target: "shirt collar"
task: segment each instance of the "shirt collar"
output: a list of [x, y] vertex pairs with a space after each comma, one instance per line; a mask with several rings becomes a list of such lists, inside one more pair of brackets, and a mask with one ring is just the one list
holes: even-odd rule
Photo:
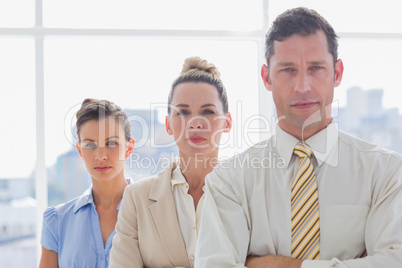
[[178, 185], [182, 185], [188, 183], [181, 172], [180, 165], [176, 165], [178, 166], [173, 170], [171, 180], [172, 191], [173, 191], [175, 186]]
[[74, 213], [75, 213], [80, 209], [85, 206], [90, 204], [94, 204], [93, 200], [92, 189], [92, 185], [79, 197], [75, 203], [74, 209]]
[[[74, 213], [75, 213], [83, 207], [87, 205], [92, 204], [94, 205], [93, 199], [92, 188], [92, 184], [77, 200], [75, 203], [74, 208]], [[132, 179], [131, 178], [127, 178], [126, 180], [128, 184], [130, 184], [132, 183]], [[117, 205], [117, 210], [121, 209], [120, 208], [121, 202], [121, 199], [118, 206]]]
[[[338, 163], [338, 130], [337, 123], [333, 122], [324, 129], [314, 135], [305, 141], [309, 145], [313, 151], [313, 155], [317, 160], [318, 165], [321, 166], [324, 162], [332, 166], [336, 166]], [[286, 167], [289, 165], [291, 158], [293, 154], [293, 150], [295, 146], [299, 141], [298, 139], [281, 129], [278, 124], [276, 129], [276, 133], [275, 142], [277, 146], [278, 153], [285, 159]]]
[[[173, 191], [175, 186], [181, 186], [187, 184], [187, 182], [181, 171], [180, 166], [181, 165], [177, 165], [177, 167], [173, 170], [171, 180], [172, 191]], [[205, 193], [205, 184], [202, 188], [202, 189]]]

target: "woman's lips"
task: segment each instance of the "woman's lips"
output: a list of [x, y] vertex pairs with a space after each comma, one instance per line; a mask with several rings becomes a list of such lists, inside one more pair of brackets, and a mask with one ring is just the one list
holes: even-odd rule
[[105, 172], [111, 169], [111, 166], [96, 166], [94, 169], [99, 172]]
[[205, 141], [206, 139], [200, 136], [191, 136], [187, 139], [191, 142], [194, 143], [200, 143]]

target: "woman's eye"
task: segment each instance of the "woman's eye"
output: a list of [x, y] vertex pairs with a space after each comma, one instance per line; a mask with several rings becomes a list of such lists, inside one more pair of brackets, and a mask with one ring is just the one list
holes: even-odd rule
[[109, 146], [113, 147], [118, 145], [119, 144], [115, 141], [110, 141], [106, 144]]
[[215, 113], [213, 110], [207, 109], [205, 110], [204, 110], [202, 114], [208, 115], [212, 114], [216, 114]]
[[96, 143], [87, 143], [83, 146], [86, 148], [95, 148], [96, 147]]
[[187, 115], [190, 113], [186, 110], [181, 110], [177, 112], [177, 115]]

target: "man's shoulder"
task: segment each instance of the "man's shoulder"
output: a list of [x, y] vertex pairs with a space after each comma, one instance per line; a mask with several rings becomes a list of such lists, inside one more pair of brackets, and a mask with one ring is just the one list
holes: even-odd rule
[[352, 150], [362, 153], [374, 154], [387, 155], [398, 158], [402, 160], [402, 154], [399, 153], [375, 144], [359, 138], [349, 134], [342, 131], [339, 131], [339, 140], [341, 143], [341, 145], [348, 147]]
[[273, 137], [271, 137], [258, 143], [252, 145], [242, 152], [238, 153], [236, 153], [231, 157], [228, 159], [232, 162], [235, 161], [239, 158], [243, 158], [247, 156], [247, 157], [251, 155], [261, 155], [266, 154], [267, 151], [269, 151], [273, 150], [274, 146], [273, 145], [274, 141]]
[[365, 161], [367, 165], [371, 164], [377, 166], [387, 167], [392, 169], [396, 167], [402, 167], [402, 154], [397, 152], [369, 142], [356, 137], [341, 131], [339, 131], [339, 146], [343, 148], [344, 152], [343, 153], [351, 154], [355, 155], [355, 161], [359, 160]]
[[231, 173], [240, 175], [239, 172], [248, 172], [249, 168], [254, 169], [259, 166], [257, 162], [261, 162], [265, 157], [269, 157], [271, 153], [274, 149], [272, 136], [269, 138], [258, 143], [254, 144], [241, 153], [235, 153], [232, 157], [228, 158], [221, 158], [219, 164], [214, 167], [214, 172], [222, 173]]

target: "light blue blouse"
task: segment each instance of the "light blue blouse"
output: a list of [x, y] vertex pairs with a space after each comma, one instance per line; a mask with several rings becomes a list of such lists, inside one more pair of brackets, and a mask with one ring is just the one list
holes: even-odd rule
[[[93, 200], [92, 187], [80, 196], [63, 204], [48, 208], [44, 213], [41, 241], [42, 246], [47, 249], [58, 253], [59, 268], [107, 268], [109, 263], [109, 256], [115, 231], [110, 234], [104, 247], [100, 226], [99, 217]], [[120, 204], [117, 208], [119, 211]]]

